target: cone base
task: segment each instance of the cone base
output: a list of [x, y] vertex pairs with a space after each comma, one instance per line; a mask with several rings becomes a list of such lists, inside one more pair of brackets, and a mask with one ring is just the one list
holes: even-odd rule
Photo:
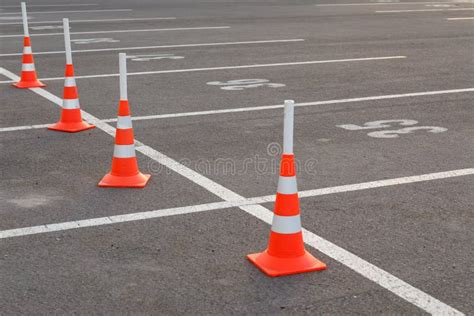
[[105, 187], [128, 188], [144, 188], [150, 179], [151, 175], [147, 174], [143, 174], [139, 172], [137, 175], [131, 176], [119, 176], [113, 175], [109, 173], [103, 177], [101, 181], [98, 184], [99, 187]]
[[314, 257], [309, 252], [305, 251], [305, 254], [299, 257], [286, 258], [282, 258], [269, 255], [266, 250], [265, 252], [246, 255], [247, 259], [259, 268], [263, 272], [269, 276], [274, 277], [296, 274], [308, 272], [324, 270], [327, 268], [325, 264]]
[[43, 87], [47, 86], [38, 80], [33, 80], [35, 81], [20, 81], [11, 85], [14, 86], [14, 87], [22, 89], [30, 88]]
[[49, 126], [48, 127], [49, 130], [65, 132], [72, 133], [74, 133], [94, 128], [96, 127], [83, 121], [82, 122], [76, 123], [69, 123], [59, 122], [53, 125]]

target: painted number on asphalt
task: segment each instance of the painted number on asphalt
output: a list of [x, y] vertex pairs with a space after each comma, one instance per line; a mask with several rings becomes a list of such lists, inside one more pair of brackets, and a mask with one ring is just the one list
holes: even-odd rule
[[[417, 131], [424, 131], [432, 133], [439, 133], [447, 131], [447, 128], [440, 127], [434, 126], [413, 126], [418, 124], [418, 121], [412, 120], [401, 119], [399, 120], [385, 120], [373, 121], [365, 123], [361, 126], [352, 124], [338, 125], [336, 126], [344, 129], [352, 131], [375, 129], [385, 129], [387, 130], [369, 132], [367, 135], [371, 137], [378, 138], [398, 138], [402, 134], [408, 134], [413, 133]], [[391, 128], [397, 126], [411, 126], [398, 129], [392, 129], [388, 130], [385, 128]]]
[[119, 42], [119, 40], [116, 40], [112, 38], [94, 38], [90, 39], [72, 39], [71, 42], [73, 42], [75, 44], [80, 44], [78, 45], [86, 44], [105, 43], [110, 43]]
[[265, 87], [274, 88], [285, 87], [285, 84], [277, 83], [272, 83], [268, 81], [270, 80], [264, 79], [242, 79], [238, 80], [233, 80], [225, 82], [215, 81], [207, 82], [208, 85], [220, 86], [220, 89], [230, 91], [237, 91], [252, 88]]
[[175, 60], [178, 59], [184, 59], [184, 57], [182, 56], [177, 56], [173, 54], [150, 54], [148, 55], [144, 55], [128, 56], [126, 57], [134, 61], [148, 61], [152, 60], [171, 59]]

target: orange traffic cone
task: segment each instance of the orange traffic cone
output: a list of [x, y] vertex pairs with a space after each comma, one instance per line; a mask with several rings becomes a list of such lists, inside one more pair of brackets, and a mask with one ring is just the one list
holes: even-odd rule
[[126, 53], [120, 53], [120, 96], [118, 116], [114, 151], [113, 155], [111, 172], [104, 176], [97, 186], [102, 187], [117, 187], [140, 188], [145, 187], [151, 176], [148, 174], [142, 174], [139, 170], [135, 153], [133, 129], [126, 88]]
[[27, 21], [26, 6], [23, 1], [21, 4], [23, 22], [24, 34], [24, 44], [22, 60], [22, 66], [21, 77], [20, 81], [12, 85], [18, 88], [27, 88], [44, 87], [45, 85], [37, 79], [34, 61], [29, 34]]
[[280, 172], [272, 225], [268, 247], [264, 252], [247, 255], [248, 259], [266, 274], [273, 277], [322, 270], [326, 269], [326, 265], [314, 257], [305, 250], [301, 228], [300, 210], [299, 205], [293, 149], [293, 124], [294, 102], [288, 99], [285, 103], [284, 140], [284, 150], [280, 166]]
[[64, 33], [66, 52], [65, 83], [64, 81], [63, 99], [61, 115], [59, 122], [53, 125], [48, 127], [48, 129], [58, 131], [74, 133], [94, 128], [95, 126], [87, 123], [82, 120], [78, 92], [74, 76], [74, 68], [72, 62], [72, 55], [70, 43], [69, 24], [68, 19], [63, 19]]

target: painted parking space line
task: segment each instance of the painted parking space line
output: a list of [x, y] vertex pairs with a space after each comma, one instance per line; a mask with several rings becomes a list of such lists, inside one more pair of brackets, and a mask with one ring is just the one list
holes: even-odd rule
[[[76, 32], [72, 32], [69, 34], [74, 35], [101, 34], [124, 33], [132, 33], [155, 32], [178, 31], [204, 30], [228, 29], [231, 27], [229, 26], [202, 26], [198, 27], [192, 27], [170, 28], [141, 29], [118, 30], [98, 31]], [[31, 33], [30, 35], [31, 37], [48, 36], [63, 36], [64, 34], [62, 31], [57, 33]], [[12, 35], [0, 35], [0, 38], [14, 38], [23, 37], [23, 34], [16, 34]]]
[[[458, 315], [464, 315], [463, 313], [431, 296], [419, 289], [412, 286], [386, 271], [379, 268], [346, 250], [305, 229], [303, 229], [305, 243], [329, 256], [349, 268], [410, 303], [429, 313], [435, 314]], [[221, 185], [160, 152], [137, 141], [138, 145], [136, 150], [162, 165], [184, 177], [225, 201], [230, 202], [244, 200], [244, 197]], [[241, 206], [240, 209], [271, 225], [273, 212], [260, 205], [249, 205], [247, 206]], [[115, 136], [115, 128], [82, 110], [83, 118], [111, 136]], [[42, 88], [30, 88], [29, 90], [49, 100], [59, 106], [63, 103], [61, 99]], [[0, 67], [0, 73], [8, 77], [13, 80], [18, 80], [20, 77], [5, 69]]]
[[457, 18], [447, 18], [448, 21], [452, 21], [467, 20], [474, 20], [474, 17], [459, 17]]
[[[142, 50], [160, 49], [171, 48], [190, 48], [212, 46], [244, 45], [263, 44], [281, 43], [285, 43], [302, 42], [306, 40], [302, 39], [273, 39], [271, 40], [240, 41], [232, 42], [222, 42], [206, 43], [184, 44], [161, 45], [153, 46], [130, 47], [110, 48], [78, 50], [71, 51], [76, 54], [79, 53], [104, 52], [113, 51], [119, 51]], [[60, 54], [64, 54], [66, 51], [48, 51], [46, 52], [34, 52], [34, 55], [43, 55]], [[18, 56], [22, 56], [22, 53], [9, 53], [5, 54], [0, 54], [0, 57]]]
[[[91, 23], [89, 22], [98, 23], [116, 22], [133, 21], [142, 21], [165, 20], [174, 20], [177, 18], [175, 17], [156, 17], [152, 18], [127, 18], [105, 19], [101, 19], [79, 20], [70, 20], [70, 24], [79, 23]], [[34, 24], [61, 24], [64, 22], [61, 20], [55, 20], [51, 21], [35, 21], [33, 22], [29, 21], [28, 23], [29, 25]], [[0, 25], [22, 25], [22, 22], [7, 22], [5, 23], [0, 23]], [[29, 7], [32, 5], [28, 5]]]
[[[29, 16], [31, 14], [45, 14], [66, 13], [84, 13], [105, 12], [127, 12], [134, 11], [131, 9], [103, 9], [99, 10], [81, 10], [61, 11], [36, 11], [28, 12]], [[20, 15], [21, 17], [21, 12], [1, 12], [0, 15]]]
[[316, 6], [325, 7], [332, 7], [353, 6], [368, 6], [389, 5], [417, 5], [438, 4], [465, 4], [474, 3], [473, 1], [466, 0], [462, 0], [460, 1], [436, 2], [380, 2], [358, 3], [340, 3], [328, 4], [330, 3], [324, 4], [316, 4]]
[[[63, 4], [60, 3], [56, 4], [28, 4], [28, 7], [59, 7], [78, 6], [98, 6], [98, 4], [90, 3], [81, 3]], [[0, 8], [20, 8], [20, 5], [2, 5]]]
[[[203, 68], [176, 69], [172, 70], [164, 70], [140, 72], [133, 72], [126, 74], [129, 76], [152, 75], [162, 74], [183, 73], [224, 70], [239, 69], [262, 68], [309, 65], [333, 63], [355, 62], [374, 61], [389, 60], [404, 59], [408, 56], [385, 56], [383, 57], [376, 57], [356, 58], [346, 59], [324, 60], [294, 62], [263, 64], [240, 65], [234, 66], [227, 66]], [[76, 76], [75, 79], [107, 78], [114, 77], [119, 77], [118, 72], [113, 74], [88, 75], [80, 76]], [[55, 77], [51, 78], [40, 78], [41, 81], [54, 81], [63, 80], [65, 77]], [[12, 79], [7, 81], [0, 81], [0, 84], [13, 83]]]
[[[178, 215], [183, 215], [214, 210], [220, 210], [237, 207], [275, 202], [275, 194], [264, 196], [256, 197], [234, 201], [215, 202], [211, 203], [147, 211], [95, 218], [27, 227], [11, 229], [0, 231], [0, 239], [61, 231], [97, 226], [108, 225], [133, 221], [145, 220]], [[337, 186], [310, 190], [298, 191], [299, 198], [305, 198], [335, 194], [365, 190], [431, 181], [465, 176], [474, 175], [474, 168], [467, 168], [454, 170], [404, 177]]]
[[[365, 97], [342, 99], [331, 100], [299, 103], [295, 103], [295, 107], [321, 106], [324, 105], [337, 104], [352, 103], [404, 98], [451, 94], [467, 93], [474, 92], [474, 88], [467, 88], [465, 89], [459, 89], [443, 90], [420, 92], [400, 94], [384, 95]], [[188, 112], [165, 114], [141, 116], [136, 116], [131, 119], [134, 121], [176, 118], [183, 117], [196, 116], [215, 115], [231, 113], [274, 110], [283, 108], [283, 104], [278, 104], [276, 105], [261, 106], [251, 107], [233, 108], [214, 110]], [[35, 129], [40, 129], [52, 124], [31, 125], [8, 127], [0, 128], [0, 132], [5, 132]], [[113, 118], [109, 119], [103, 119], [102, 122], [109, 123], [116, 122], [117, 118]]]
[[420, 12], [438, 12], [457, 11], [473, 11], [474, 9], [474, 8], [455, 8], [453, 9], [423, 9], [415, 10], [385, 10], [375, 11], [375, 13], [401, 13]]
[[25, 130], [40, 129], [42, 129], [48, 127], [48, 126], [54, 124], [52, 123], [50, 124], [44, 124], [30, 125], [20, 126], [8, 127], [0, 128], [0, 132], [8, 132]]

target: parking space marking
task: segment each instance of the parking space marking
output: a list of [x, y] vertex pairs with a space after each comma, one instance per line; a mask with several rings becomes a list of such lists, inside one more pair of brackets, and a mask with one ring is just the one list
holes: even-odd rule
[[[460, 89], [446, 90], [432, 91], [412, 93], [376, 96], [356, 98], [331, 100], [300, 103], [295, 103], [295, 107], [302, 107], [324, 105], [362, 102], [367, 101], [373, 101], [391, 99], [395, 99], [413, 97], [418, 97], [435, 95], [452, 94], [474, 92], [474, 88], [469, 88], [465, 89]], [[142, 116], [136, 116], [131, 119], [134, 121], [170, 118], [175, 118], [193, 116], [216, 115], [221, 114], [245, 112], [273, 110], [283, 108], [283, 104], [277, 105], [261, 106], [253, 107], [233, 108], [217, 110], [200, 111], [165, 114]], [[0, 128], [0, 132], [35, 129], [42, 128], [54, 123], [49, 124], [20, 126]], [[117, 118], [113, 118], [109, 119], [104, 119], [100, 121], [107, 123], [116, 122]]]
[[[174, 20], [177, 18], [175, 17], [155, 17], [153, 18], [127, 18], [107, 19], [103, 19], [97, 20], [99, 19], [83, 20], [70, 20], [70, 23], [88, 23], [92, 22], [97, 23], [116, 22], [131, 21], [140, 21], [163, 20]], [[52, 21], [42, 21], [28, 22], [29, 25], [34, 24], [61, 24], [64, 22], [61, 20], [56, 20]], [[0, 23], [0, 25], [22, 25], [22, 22], [7, 22], [5, 23]], [[29, 8], [32, 5], [28, 5]]]
[[83, 45], [87, 45], [101, 43], [113, 43], [120, 42], [120, 40], [111, 38], [91, 38], [87, 39], [83, 38], [81, 39], [72, 39], [71, 42], [72, 44]]
[[[9, 238], [60, 231], [121, 223], [126, 222], [144, 220], [179, 215], [183, 215], [214, 210], [219, 210], [250, 205], [257, 205], [267, 203], [275, 202], [275, 194], [264, 196], [256, 197], [234, 201], [217, 202], [181, 207], [163, 209], [95, 218], [58, 223], [11, 229], [0, 231], [0, 239]], [[301, 199], [305, 198], [372, 189], [408, 184], [438, 180], [465, 176], [474, 175], [474, 168], [460, 169], [398, 178], [388, 179], [323, 188], [310, 190], [299, 191], [298, 194]]]
[[[28, 7], [58, 7], [77, 6], [98, 6], [98, 4], [88, 3], [84, 4], [80, 3], [74, 4], [63, 4], [60, 3], [56, 4], [28, 4]], [[18, 5], [2, 5], [0, 8], [20, 8], [20, 6]]]
[[[77, 32], [72, 32], [69, 34], [74, 35], [101, 34], [121, 33], [152, 32], [178, 31], [203, 30], [228, 29], [231, 27], [229, 26], [204, 26], [200, 27], [192, 27], [170, 28], [144, 29], [115, 30], [99, 31]], [[63, 36], [64, 34], [62, 31], [57, 33], [34, 33], [30, 34], [31, 37], [48, 36]], [[11, 35], [0, 35], [0, 38], [12, 38], [23, 37], [23, 34], [17, 34]]]
[[[202, 43], [190, 44], [181, 44], [165, 45], [151, 46], [131, 47], [109, 48], [98, 49], [78, 50], [73, 50], [72, 53], [82, 53], [99, 52], [118, 51], [141, 50], [157, 49], [168, 48], [192, 48], [196, 47], [217, 46], [240, 45], [266, 44], [279, 43], [285, 43], [302, 42], [306, 40], [302, 39], [277, 39], [275, 40], [263, 40], [249, 41], [227, 42]], [[66, 51], [50, 51], [48, 52], [35, 52], [34, 55], [64, 54]], [[22, 53], [9, 53], [5, 54], [0, 54], [0, 57], [18, 56], [22, 56]]]
[[20, 126], [8, 127], [0, 128], [0, 132], [7, 132], [25, 130], [36, 129], [40, 129], [48, 127], [48, 126], [54, 124], [52, 123], [50, 124], [46, 124], [30, 125]]
[[[65, 13], [83, 13], [104, 12], [127, 12], [134, 11], [131, 9], [103, 9], [101, 10], [82, 10], [62, 11], [38, 11], [28, 12], [28, 14], [46, 14]], [[2, 12], [0, 15], [21, 15], [21, 12]]]
[[239, 79], [237, 80], [231, 80], [226, 82], [216, 81], [207, 82], [206, 85], [219, 86], [221, 90], [232, 91], [239, 91], [247, 89], [263, 87], [275, 88], [284, 87], [287, 85], [279, 83], [273, 83], [269, 81], [271, 80], [265, 79]]
[[329, 4], [317, 4], [316, 6], [326, 7], [351, 6], [367, 6], [388, 5], [415, 5], [436, 4], [453, 4], [474, 3], [471, 1], [467, 0], [461, 1], [463, 0], [459, 1], [439, 2], [384, 2], [379, 2], [361, 3]]
[[[375, 266], [359, 257], [344, 249], [303, 228], [304, 239], [307, 244], [322, 252], [356, 272], [398, 296], [408, 302], [429, 313], [435, 314], [464, 315], [463, 313], [420, 290], [412, 286], [393, 275]], [[136, 150], [171, 170], [186, 178], [227, 202], [239, 201], [246, 198], [221, 185], [189, 168], [158, 151], [137, 141], [138, 145]], [[271, 225], [273, 212], [260, 205], [249, 205], [239, 207], [249, 214], [254, 216]], [[101, 121], [94, 116], [82, 110], [84, 120], [85, 119], [111, 136], [115, 136], [115, 128]], [[30, 88], [31, 91], [51, 101], [57, 105], [61, 106], [62, 100], [58, 97], [54, 95], [42, 88]], [[19, 80], [18, 76], [5, 69], [0, 67], [0, 72], [13, 80]]]
[[390, 10], [374, 11], [377, 13], [401, 13], [420, 12], [437, 12], [456, 11], [470, 11], [474, 10], [474, 8], [456, 8], [454, 9], [429, 9], [409, 10]]
[[[363, 126], [352, 124], [336, 125], [336, 127], [342, 128], [351, 131], [369, 130], [376, 129], [380, 130], [367, 133], [367, 136], [377, 138], [397, 138], [403, 134], [410, 134], [416, 131], [426, 131], [432, 133], [440, 133], [445, 132], [449, 129], [443, 127], [433, 126], [416, 126], [419, 122], [415, 120], [399, 119], [393, 120], [383, 120], [367, 122], [363, 124]], [[386, 128], [396, 128], [393, 124], [401, 126], [410, 126], [402, 128], [393, 130], [386, 130]]]
[[[384, 57], [378, 57], [356, 58], [346, 59], [324, 60], [309, 61], [280, 63], [264, 64], [239, 65], [235, 66], [227, 66], [203, 68], [178, 69], [170, 70], [164, 70], [140, 72], [133, 72], [126, 74], [129, 76], [152, 75], [160, 74], [181, 73], [195, 72], [239, 69], [260, 68], [277, 67], [294, 66], [318, 64], [351, 62], [370, 61], [390, 60], [407, 58], [407, 56], [386, 56]], [[113, 74], [106, 74], [92, 75], [76, 76], [75, 79], [107, 78], [112, 77], [119, 77], [118, 73]], [[40, 78], [41, 81], [52, 81], [63, 80], [65, 77], [55, 77], [51, 78]], [[0, 81], [0, 84], [13, 83], [13, 79], [6, 81]]]
[[451, 21], [466, 20], [474, 20], [474, 17], [460, 17], [458, 18], [447, 18], [447, 20]]

